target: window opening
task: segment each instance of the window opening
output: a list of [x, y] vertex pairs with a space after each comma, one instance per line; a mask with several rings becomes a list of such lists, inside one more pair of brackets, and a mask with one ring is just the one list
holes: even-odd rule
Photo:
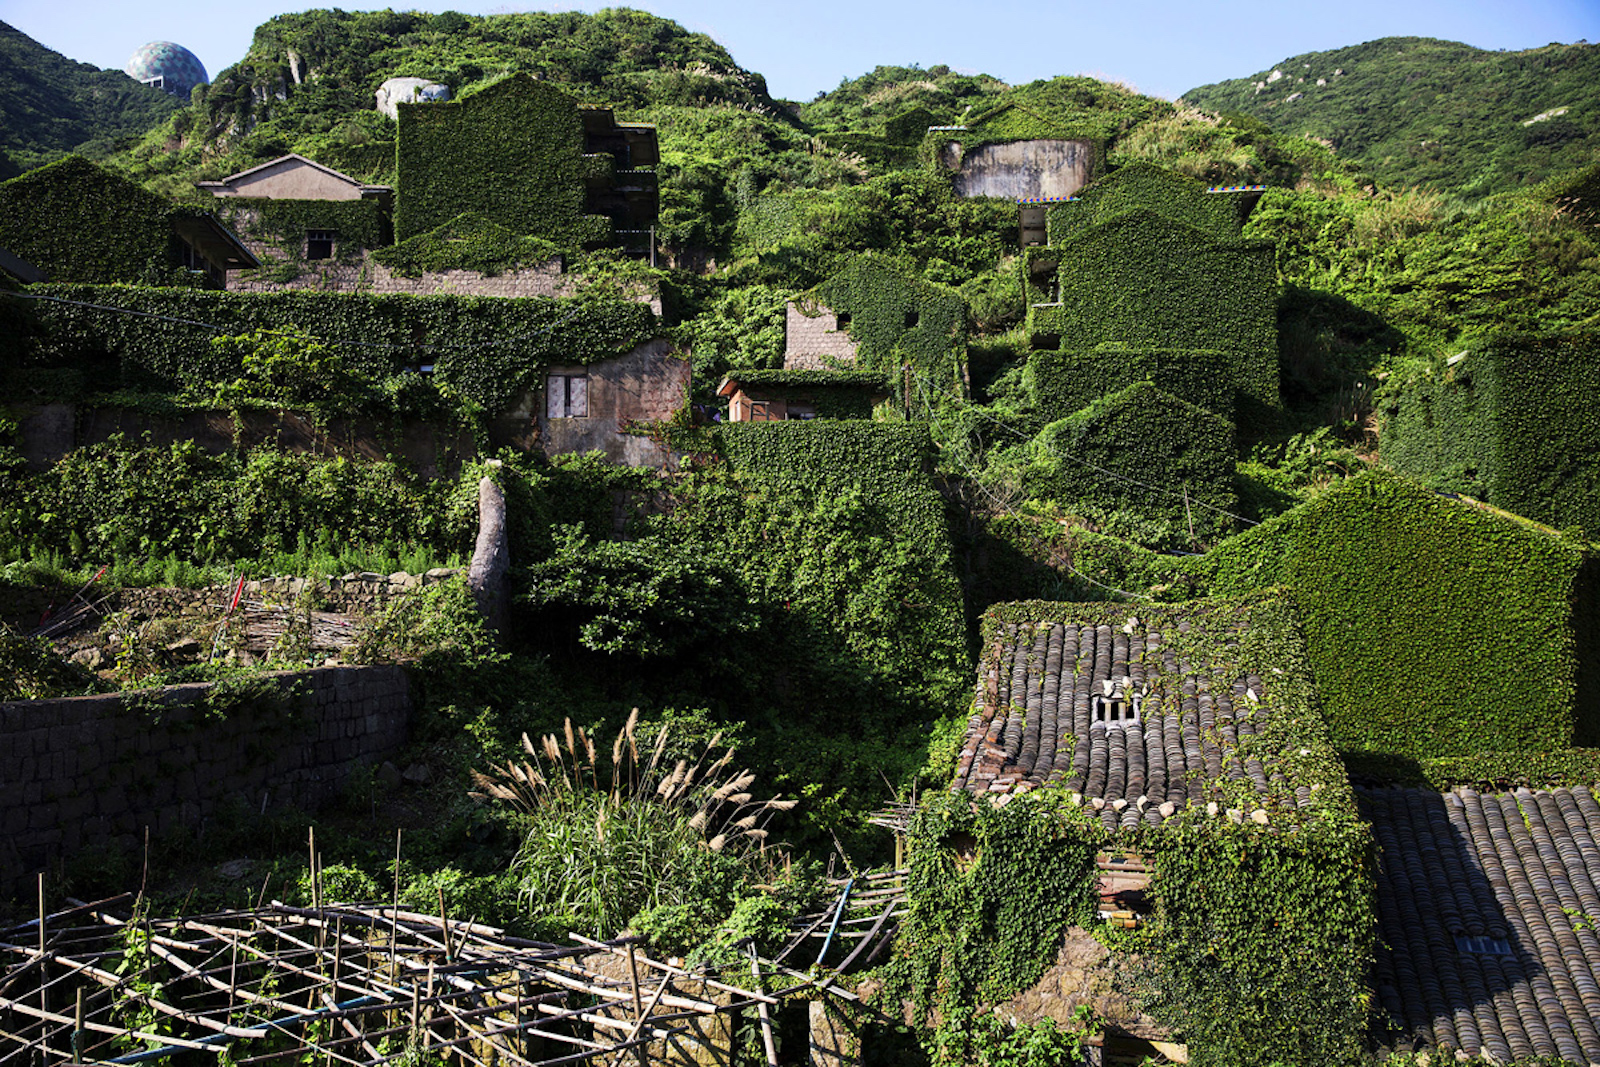
[[807, 403], [798, 403], [790, 401], [787, 405], [787, 419], [792, 420], [808, 420], [815, 419], [817, 415], [814, 405]]
[[1455, 941], [1459, 952], [1485, 955], [1508, 956], [1513, 954], [1509, 939], [1483, 936], [1455, 935]]
[[547, 418], [562, 418], [587, 417], [587, 375], [556, 375], [552, 374], [547, 381]]
[[1121, 727], [1138, 723], [1139, 701], [1124, 695], [1112, 696], [1094, 696], [1091, 700], [1091, 723], [1103, 723], [1109, 727]]
[[836, 316], [836, 330], [841, 331], [847, 330], [851, 323], [851, 313], [843, 313]]
[[918, 326], [920, 319], [919, 313], [915, 310], [906, 312], [904, 318], [904, 326], [907, 330]]
[[329, 230], [308, 230], [306, 244], [306, 260], [324, 260], [333, 258], [335, 231]]

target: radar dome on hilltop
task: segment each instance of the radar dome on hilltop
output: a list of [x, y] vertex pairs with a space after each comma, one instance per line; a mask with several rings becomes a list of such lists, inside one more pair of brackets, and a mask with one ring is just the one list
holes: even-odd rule
[[124, 70], [127, 75], [143, 83], [160, 89], [172, 95], [187, 98], [194, 86], [208, 82], [206, 70], [196, 56], [185, 47], [171, 42], [157, 41], [146, 44], [138, 49], [125, 65]]

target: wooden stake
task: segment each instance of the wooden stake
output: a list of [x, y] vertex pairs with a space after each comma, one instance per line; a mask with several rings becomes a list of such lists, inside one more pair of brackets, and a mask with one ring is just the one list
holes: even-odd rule
[[[47, 970], [46, 951], [47, 936], [46, 931], [46, 917], [45, 874], [41, 871], [38, 875], [38, 911], [40, 966], [40, 1009], [42, 1013], [48, 1013], [48, 987], [50, 983]], [[46, 1021], [40, 1021], [41, 1036], [47, 1038], [49, 1031]]]
[[[640, 994], [639, 975], [635, 945], [631, 943], [628, 946], [628, 960], [630, 973], [632, 997], [634, 1013], [640, 1027], [644, 1026], [645, 1020]], [[641, 1064], [647, 1063], [646, 1051], [644, 1046], [637, 1046], [636, 1055]]]
[[85, 994], [81, 985], [76, 992], [76, 1003], [74, 1020], [74, 1029], [71, 1040], [72, 1048], [72, 1064], [82, 1064], [82, 1047], [83, 1043], [85, 1010], [84, 1001]]
[[[778, 1062], [769, 1008], [765, 1002], [758, 1002], [758, 1013], [761, 1025], [764, 1049], [768, 1067], [778, 1067]], [[752, 939], [747, 945], [752, 975], [755, 980], [758, 993], [761, 989], [760, 970], [755, 944]]]

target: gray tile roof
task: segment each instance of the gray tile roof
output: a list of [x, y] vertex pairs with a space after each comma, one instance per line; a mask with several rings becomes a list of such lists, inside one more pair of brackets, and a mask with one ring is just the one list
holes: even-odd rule
[[[999, 626], [984, 652], [975, 704], [951, 789], [1000, 795], [1049, 785], [1079, 793], [1097, 810], [1108, 830], [1158, 824], [1181, 808], [1206, 799], [1203, 783], [1223, 777], [1251, 781], [1262, 796], [1283, 780], [1276, 770], [1269, 772], [1257, 751], [1237, 760], [1225, 758], [1241, 741], [1256, 734], [1265, 720], [1268, 682], [1254, 672], [1233, 676], [1206, 663], [1193, 663], [1176, 649], [1190, 631], [1189, 620], [1168, 618], [1170, 640], [1133, 618], [1114, 626], [1051, 622]], [[1137, 708], [1136, 722], [1096, 722], [1096, 705], [1119, 699]], [[1209, 634], [1225, 648], [1237, 647], [1239, 629]], [[1310, 803], [1309, 787], [1294, 789], [1296, 805]]]
[[1388, 1017], [1389, 1029], [1379, 1040], [1397, 1050], [1450, 1049], [1506, 1060], [1555, 1055], [1575, 1063], [1600, 1064], [1600, 818], [1594, 791], [1581, 788], [1482, 794], [1465, 787], [1446, 794], [1411, 788], [1360, 789], [1357, 793], [1363, 815], [1371, 821], [1381, 851], [1377, 885], [1381, 935], [1374, 978], [1380, 1012]]

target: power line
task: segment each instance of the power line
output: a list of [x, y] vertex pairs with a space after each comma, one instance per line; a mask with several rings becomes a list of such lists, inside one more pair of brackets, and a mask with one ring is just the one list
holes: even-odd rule
[[[1009, 515], [1017, 515], [1016, 511], [1007, 503], [999, 498], [977, 475], [961, 454], [952, 450], [952, 454], [966, 475], [969, 482], [977, 486], [999, 510]], [[1090, 577], [1075, 567], [1071, 559], [1064, 559], [1060, 562], [1075, 576], [1096, 587], [1133, 600], [1153, 601], [1148, 595], [1125, 590], [1099, 581]], [[920, 395], [931, 419], [933, 411], [925, 386], [932, 386], [931, 381], [917, 374]]]

